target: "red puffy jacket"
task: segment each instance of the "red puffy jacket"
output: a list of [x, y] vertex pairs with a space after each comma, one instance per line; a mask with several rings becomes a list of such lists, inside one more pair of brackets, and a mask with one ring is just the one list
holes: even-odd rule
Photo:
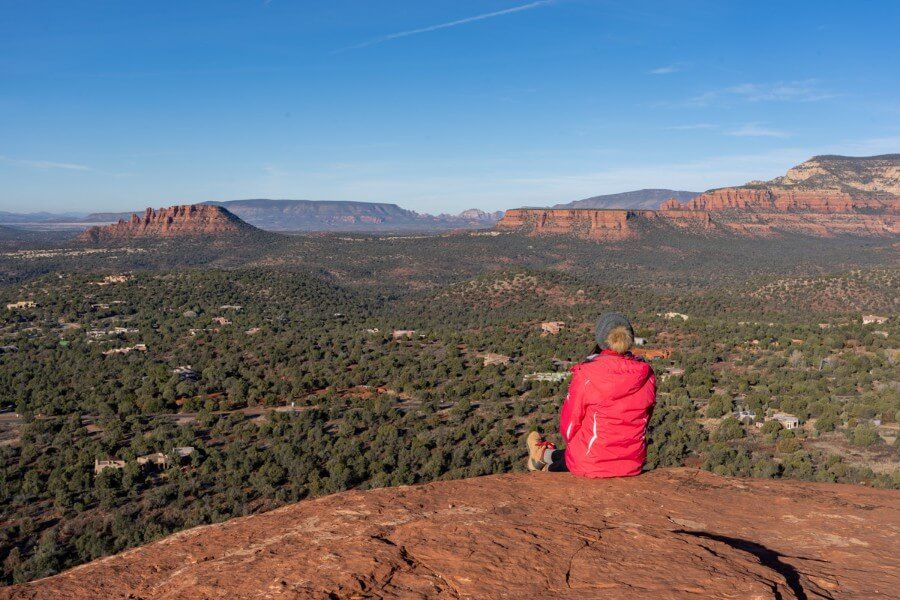
[[623, 355], [605, 349], [599, 354], [572, 368], [573, 375], [560, 417], [560, 432], [566, 441], [565, 458], [569, 471], [578, 476], [597, 478], [637, 475], [641, 472], [646, 456], [645, 434], [655, 400], [656, 390], [655, 374], [649, 364], [628, 354]]

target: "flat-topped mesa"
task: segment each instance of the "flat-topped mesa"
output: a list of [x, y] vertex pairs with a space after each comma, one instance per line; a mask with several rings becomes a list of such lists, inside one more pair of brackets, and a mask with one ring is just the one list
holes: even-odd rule
[[610, 241], [619, 241], [639, 237], [642, 225], [657, 224], [668, 224], [681, 228], [703, 230], [710, 229], [713, 225], [708, 213], [704, 211], [691, 211], [687, 210], [669, 211], [610, 209], [552, 209], [522, 208], [508, 210], [497, 224], [497, 228], [504, 230], [512, 230], [534, 235], [573, 235], [580, 238]]
[[508, 210], [497, 224], [498, 229], [517, 230], [526, 230], [535, 234], [570, 234], [582, 237], [615, 240], [626, 239], [637, 236], [630, 222], [637, 218], [641, 211], [590, 209], [532, 209], [524, 208]]
[[112, 225], [91, 227], [78, 236], [78, 240], [92, 243], [122, 241], [134, 238], [169, 238], [183, 236], [200, 236], [229, 234], [256, 230], [221, 206], [194, 204], [192, 205], [180, 205], [157, 209], [147, 208], [142, 215], [133, 214], [129, 220], [122, 219]]

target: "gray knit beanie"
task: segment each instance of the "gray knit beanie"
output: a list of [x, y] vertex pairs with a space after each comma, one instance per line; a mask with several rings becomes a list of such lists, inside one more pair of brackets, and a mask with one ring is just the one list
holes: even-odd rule
[[598, 345], [602, 350], [607, 348], [606, 340], [610, 332], [617, 327], [625, 327], [631, 334], [633, 338], [634, 333], [632, 326], [627, 317], [620, 313], [616, 312], [609, 312], [604, 314], [598, 319], [595, 332], [595, 338]]

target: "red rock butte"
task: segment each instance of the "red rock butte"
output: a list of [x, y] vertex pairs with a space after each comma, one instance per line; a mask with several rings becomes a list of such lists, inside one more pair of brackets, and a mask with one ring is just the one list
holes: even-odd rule
[[183, 236], [200, 236], [217, 235], [250, 231], [256, 229], [221, 207], [212, 205], [192, 204], [157, 209], [147, 208], [141, 216], [133, 213], [129, 220], [122, 219], [112, 225], [91, 227], [79, 235], [77, 239], [87, 242], [100, 242], [123, 241], [135, 238], [169, 238]]
[[897, 532], [900, 521], [900, 492], [854, 486], [720, 477], [700, 470], [659, 469], [630, 479], [582, 480], [565, 473], [509, 474], [407, 487], [347, 492], [294, 504], [266, 513], [184, 531], [142, 547], [75, 568], [52, 577], [0, 590], [0, 598], [58, 599], [139, 598], [728, 598], [740, 599], [795, 598], [890, 598], [900, 590]]

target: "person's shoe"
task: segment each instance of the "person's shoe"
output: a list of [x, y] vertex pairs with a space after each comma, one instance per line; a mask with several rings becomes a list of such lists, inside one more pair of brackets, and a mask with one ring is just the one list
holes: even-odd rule
[[542, 471], [547, 469], [549, 465], [543, 460], [546, 449], [555, 449], [555, 445], [549, 442], [543, 441], [540, 434], [536, 431], [531, 431], [526, 438], [526, 443], [528, 451], [527, 467], [529, 471]]

